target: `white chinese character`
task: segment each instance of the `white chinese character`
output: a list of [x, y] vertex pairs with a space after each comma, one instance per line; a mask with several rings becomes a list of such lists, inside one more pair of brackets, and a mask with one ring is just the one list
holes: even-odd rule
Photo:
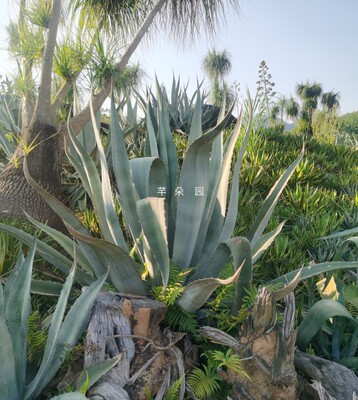
[[161, 195], [159, 196], [164, 196], [166, 193], [166, 187], [157, 187], [157, 194]]
[[204, 187], [195, 187], [195, 196], [204, 196]]
[[174, 194], [179, 197], [180, 196], [184, 196], [184, 189], [181, 187], [177, 187], [175, 190]]

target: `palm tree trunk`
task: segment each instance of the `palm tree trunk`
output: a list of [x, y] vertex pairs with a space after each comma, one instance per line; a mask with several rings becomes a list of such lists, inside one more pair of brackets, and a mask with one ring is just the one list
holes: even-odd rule
[[[31, 126], [23, 134], [26, 144], [35, 143], [36, 147], [28, 155], [27, 162], [30, 174], [38, 183], [56, 197], [60, 197], [60, 183], [61, 161], [63, 150], [63, 140], [68, 128], [64, 126], [57, 129], [54, 125], [54, 117], [59, 100], [58, 98], [51, 108], [52, 66], [61, 8], [61, 0], [53, 0], [53, 4], [45, 49], [38, 97]], [[28, 184], [22, 171], [23, 148], [19, 146], [12, 160], [0, 177], [0, 213], [12, 216], [23, 216], [25, 211], [35, 218], [48, 222], [56, 227], [63, 228], [58, 218], [42, 199]], [[123, 69], [147, 32], [154, 19], [168, 0], [158, 0], [122, 56], [116, 66], [117, 71]], [[102, 89], [93, 96], [92, 102], [94, 111], [99, 110], [110, 93], [111, 87], [111, 78], [108, 78]], [[71, 124], [77, 134], [90, 120], [90, 101], [84, 109], [72, 119]], [[65, 96], [71, 85], [66, 85], [66, 90], [61, 90], [61, 96]]]
[[31, 111], [29, 102], [23, 104], [23, 114], [25, 114], [24, 129], [21, 140], [10, 162], [0, 177], [0, 212], [8, 216], [23, 216], [25, 211], [35, 218], [51, 224], [62, 230], [63, 225], [51, 209], [27, 182], [23, 174], [22, 165], [23, 159], [26, 153], [29, 172], [36, 181], [53, 195], [60, 198], [60, 145], [61, 139], [57, 132], [57, 128], [49, 124], [49, 109], [51, 93], [52, 73], [52, 66], [61, 9], [61, 0], [53, 0], [47, 41], [45, 46], [39, 92], [37, 101], [31, 122], [29, 124]]
[[[157, 2], [149, 13], [134, 37], [115, 67], [116, 71], [121, 71], [127, 64], [130, 58], [138, 47], [143, 38], [148, 31], [156, 16], [158, 15], [162, 8], [168, 0], [158, 0]], [[90, 101], [88, 101], [87, 105], [75, 116], [71, 120], [71, 125], [75, 133], [79, 133], [81, 129], [85, 126], [90, 119]], [[92, 102], [94, 112], [98, 111], [110, 94], [111, 86], [111, 78], [108, 78], [102, 89], [97, 93], [93, 95]]]
[[47, 38], [41, 71], [39, 90], [34, 117], [38, 122], [49, 124], [50, 120], [51, 89], [52, 79], [52, 70], [54, 54], [57, 41], [57, 35], [61, 11], [61, 0], [53, 0]]

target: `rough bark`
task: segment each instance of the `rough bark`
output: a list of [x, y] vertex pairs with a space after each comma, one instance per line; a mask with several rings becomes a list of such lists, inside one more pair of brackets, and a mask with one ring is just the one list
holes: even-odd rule
[[240, 333], [240, 342], [244, 347], [248, 359], [243, 361], [243, 368], [251, 379], [238, 375], [234, 383], [234, 399], [260, 400], [269, 399], [281, 400], [296, 399], [298, 383], [297, 376], [294, 366], [294, 356], [296, 333], [294, 326], [295, 302], [293, 294], [288, 295], [285, 299], [286, 306], [282, 323], [276, 324], [274, 320], [275, 308], [273, 302], [272, 293], [264, 287], [258, 292], [251, 317], [244, 326]]
[[356, 398], [358, 394], [358, 378], [351, 370], [344, 366], [334, 362], [309, 354], [300, 352], [297, 349], [295, 357], [295, 366], [301, 375], [301, 383], [302, 391], [299, 398], [303, 400], [348, 400]]
[[265, 288], [261, 288], [258, 293], [251, 314], [244, 323], [237, 339], [225, 333], [210, 327], [202, 329], [202, 335], [215, 342], [231, 347], [240, 357], [242, 361], [242, 367], [248, 376], [236, 374], [233, 370], [223, 371], [219, 370], [218, 374], [232, 386], [231, 400], [297, 400], [298, 379], [294, 366], [294, 356], [296, 333], [294, 326], [295, 305], [293, 293], [285, 297], [286, 306], [282, 323], [276, 324], [274, 319], [275, 309], [272, 293]]
[[147, 398], [145, 392], [146, 388], [153, 396], [168, 386], [171, 374], [173, 379], [178, 379], [178, 357], [181, 357], [174, 345], [176, 340], [171, 342], [169, 337], [160, 331], [159, 324], [166, 314], [166, 306], [156, 301], [147, 299], [123, 297], [114, 293], [102, 292], [96, 300], [87, 332], [85, 358], [85, 368], [107, 359], [121, 355], [118, 365], [106, 374], [88, 391], [87, 396], [92, 400], [143, 400]]
[[[36, 219], [46, 222], [53, 226], [62, 230], [65, 228], [57, 216], [47, 204], [35, 191], [27, 182], [24, 176], [22, 164], [25, 155], [23, 149], [20, 144], [13, 158], [0, 176], [0, 197], [1, 213], [7, 216], [14, 216], [21, 217], [26, 212]], [[59, 138], [54, 127], [34, 122], [30, 128], [26, 140], [28, 144], [34, 141], [34, 147], [26, 156], [28, 168], [31, 176], [46, 190], [58, 198], [60, 198], [60, 169]]]

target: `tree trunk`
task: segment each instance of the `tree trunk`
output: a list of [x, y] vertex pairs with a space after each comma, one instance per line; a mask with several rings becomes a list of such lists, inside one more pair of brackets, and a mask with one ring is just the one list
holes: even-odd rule
[[[172, 380], [184, 375], [183, 358], [179, 350], [174, 345], [183, 335], [176, 336], [170, 332], [162, 333], [158, 327], [165, 315], [167, 308], [164, 304], [150, 299], [123, 297], [117, 294], [103, 291], [96, 300], [87, 332], [85, 356], [85, 368], [89, 367], [106, 359], [121, 356], [117, 365], [100, 379], [94, 386], [89, 389], [87, 396], [92, 400], [144, 400], [148, 398], [146, 392], [154, 395], [164, 392]], [[181, 388], [181, 396], [184, 394], [184, 381]]]
[[[61, 221], [58, 217], [41, 197], [35, 191], [28, 183], [23, 173], [23, 160], [25, 156], [25, 151], [22, 144], [20, 143], [11, 161], [0, 176], [0, 212], [7, 216], [15, 216], [19, 217], [24, 216], [26, 212], [36, 219], [46, 222], [55, 227], [63, 230], [63, 225]], [[30, 174], [36, 182], [49, 192], [60, 199], [60, 158], [59, 149], [62, 147], [58, 144], [60, 139], [54, 127], [34, 122], [30, 128], [25, 141], [29, 147], [32, 142], [34, 147], [26, 156], [27, 164]]]

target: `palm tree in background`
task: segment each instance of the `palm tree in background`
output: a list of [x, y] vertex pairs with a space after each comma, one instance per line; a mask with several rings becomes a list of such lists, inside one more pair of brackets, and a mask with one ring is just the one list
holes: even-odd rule
[[313, 118], [314, 111], [317, 109], [319, 97], [322, 95], [322, 84], [315, 82], [310, 84], [308, 81], [305, 83], [298, 83], [296, 86], [296, 92], [302, 102], [301, 111], [301, 119], [305, 124], [305, 130], [309, 135], [313, 135], [313, 130], [312, 126]]
[[292, 96], [286, 101], [285, 110], [287, 117], [293, 120], [298, 118], [299, 114], [299, 105], [297, 101]]
[[220, 106], [223, 98], [223, 94], [228, 90], [227, 86], [225, 82], [225, 78], [230, 72], [232, 68], [231, 58], [231, 54], [226, 50], [221, 51], [217, 51], [213, 48], [204, 58], [202, 64], [202, 68], [209, 78], [211, 82], [212, 87], [211, 92], [212, 100], [215, 105]]
[[340, 94], [339, 92], [335, 92], [332, 90], [333, 91], [323, 93], [321, 100], [321, 102], [324, 108], [330, 113], [333, 111], [338, 109], [340, 105], [339, 101], [340, 99]]

